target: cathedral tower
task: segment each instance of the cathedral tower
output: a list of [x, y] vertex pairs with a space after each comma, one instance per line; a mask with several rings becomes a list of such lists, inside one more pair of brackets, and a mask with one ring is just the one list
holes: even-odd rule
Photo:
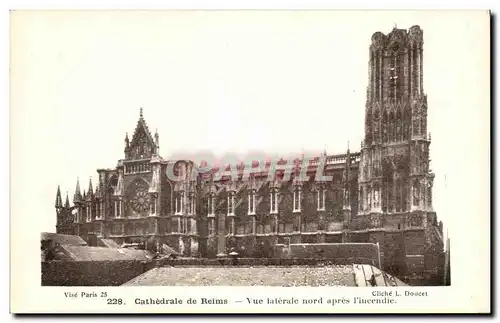
[[[427, 98], [423, 88], [423, 32], [418, 25], [407, 30], [394, 28], [388, 35], [378, 32], [373, 34], [369, 52], [369, 77], [365, 117], [365, 139], [362, 145], [359, 181], [359, 216], [363, 218], [363, 228], [386, 230], [424, 232], [437, 225], [435, 213], [432, 208], [432, 186], [434, 176], [429, 167], [429, 155], [430, 137], [427, 133]], [[419, 250], [413, 250], [415, 254], [423, 254], [423, 247], [425, 243], [421, 241]], [[407, 246], [413, 243], [404, 239]], [[426, 233], [422, 240], [429, 240]], [[407, 255], [411, 250], [404, 251]]]

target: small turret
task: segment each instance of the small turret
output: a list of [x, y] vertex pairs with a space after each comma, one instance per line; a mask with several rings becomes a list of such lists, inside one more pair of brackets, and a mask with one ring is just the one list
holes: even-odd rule
[[77, 178], [77, 182], [75, 191], [73, 201], [75, 203], [81, 202], [82, 200], [81, 190], [80, 189], [79, 178]]
[[70, 205], [68, 192], [66, 192], [66, 198], [64, 206], [67, 210], [68, 209], [71, 207]]
[[61, 195], [60, 190], [60, 186], [58, 185], [56, 196], [55, 207], [57, 209], [61, 209], [63, 207]]
[[157, 151], [155, 151], [158, 156], [159, 154], [159, 136], [157, 128], [154, 135], [156, 148], [155, 150]]
[[87, 197], [86, 195], [88, 201], [92, 200], [93, 196], [93, 189], [91, 177], [89, 179], [89, 185], [87, 193]]

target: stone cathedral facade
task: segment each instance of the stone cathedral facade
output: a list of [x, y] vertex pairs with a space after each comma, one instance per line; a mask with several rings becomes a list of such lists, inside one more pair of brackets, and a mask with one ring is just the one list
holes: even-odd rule
[[[442, 224], [438, 221], [432, 205], [433, 174], [430, 169], [429, 147], [432, 140], [427, 132], [427, 98], [423, 88], [423, 31], [416, 25], [408, 30], [394, 28], [387, 36], [380, 32], [373, 34], [369, 52], [369, 79], [365, 112], [365, 136], [360, 152], [348, 152], [338, 155], [323, 155], [310, 158], [299, 156], [292, 160], [265, 161], [234, 165], [202, 172], [200, 166], [189, 160], [164, 160], [159, 154], [159, 135], [150, 132], [141, 111], [133, 136], [125, 138], [124, 158], [113, 169], [98, 169], [98, 178], [82, 191], [78, 181], [71, 206], [67, 196], [64, 205], [58, 188], [56, 199], [57, 232], [85, 236], [91, 233], [119, 242], [144, 242], [150, 249], [166, 244], [189, 257], [218, 257], [235, 250], [241, 257], [273, 257], [273, 247], [280, 244], [305, 243], [379, 242], [384, 268], [403, 270], [435, 270], [436, 257], [443, 249]], [[318, 168], [322, 176], [330, 176], [329, 180], [318, 179]]]

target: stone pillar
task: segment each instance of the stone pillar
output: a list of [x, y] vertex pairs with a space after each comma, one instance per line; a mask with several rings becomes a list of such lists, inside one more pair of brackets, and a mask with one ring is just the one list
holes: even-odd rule
[[379, 69], [378, 82], [377, 82], [379, 97], [379, 101], [382, 101], [383, 93], [383, 85], [382, 87], [384, 73], [383, 66], [382, 50], [378, 50], [378, 54], [377, 52], [378, 58]]
[[220, 229], [218, 233], [217, 255], [218, 256], [225, 256], [226, 254], [226, 242], [225, 221], [225, 216], [224, 214], [220, 214], [218, 219], [219, 221], [219, 227]]
[[419, 86], [420, 92], [418, 93], [423, 93], [423, 50], [422, 46], [418, 46], [420, 47], [419, 50]]

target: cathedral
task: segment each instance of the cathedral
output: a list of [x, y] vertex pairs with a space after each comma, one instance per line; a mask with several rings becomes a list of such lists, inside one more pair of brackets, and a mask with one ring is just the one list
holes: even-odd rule
[[113, 239], [118, 243], [143, 243], [152, 250], [165, 243], [187, 257], [219, 257], [236, 251], [240, 257], [273, 257], [274, 246], [290, 244], [364, 242], [379, 243], [383, 266], [407, 271], [418, 268], [433, 269], [436, 257], [443, 249], [442, 223], [438, 221], [432, 203], [433, 174], [430, 168], [429, 148], [431, 137], [427, 130], [427, 97], [423, 88], [423, 32], [418, 25], [407, 30], [394, 28], [388, 35], [378, 32], [373, 34], [369, 51], [369, 74], [365, 111], [365, 135], [359, 152], [348, 151], [338, 155], [322, 154], [308, 158], [302, 155], [291, 160], [257, 161], [207, 170], [191, 160], [165, 160], [159, 154], [159, 133], [151, 134], [142, 111], [131, 139], [125, 136], [124, 155], [113, 169], [98, 169], [98, 178], [82, 191], [78, 180], [72, 206], [67, 195], [64, 204], [58, 187], [55, 206], [57, 211], [57, 233], [85, 236], [93, 233], [99, 238]]

